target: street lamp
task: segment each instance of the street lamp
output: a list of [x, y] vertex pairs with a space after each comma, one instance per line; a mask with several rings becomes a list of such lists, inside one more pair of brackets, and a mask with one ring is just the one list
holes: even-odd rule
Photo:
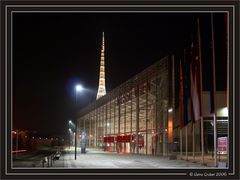
[[75, 86], [75, 99], [76, 97], [75, 101], [76, 109], [77, 107], [77, 93], [83, 91], [83, 89], [82, 85], [79, 85], [79, 84]]
[[16, 131], [12, 131], [12, 133], [16, 135], [16, 148], [15, 149], [16, 153], [16, 157], [17, 159], [18, 146], [18, 132], [19, 134], [18, 130], [18, 128]]
[[71, 135], [72, 131], [70, 127], [71, 127], [72, 125], [75, 130], [75, 132], [73, 132], [75, 140], [74, 145], [75, 145], [75, 161], [76, 159], [77, 155], [76, 157], [77, 152], [77, 148], [76, 147], [77, 147], [76, 136], [76, 132], [77, 130], [75, 125], [70, 119], [69, 121], [69, 149], [70, 149]]
[[[74, 135], [75, 139], [75, 161], [77, 158], [77, 126], [78, 128], [77, 123], [78, 123], [77, 120], [77, 116], [76, 119], [76, 125], [71, 121], [68, 122], [73, 125], [75, 129], [75, 137]], [[82, 91], [83, 89], [82, 85], [79, 85], [79, 84], [75, 86], [75, 90], [76, 100], [75, 98], [76, 112], [77, 110], [77, 93]]]
[[82, 85], [76, 85], [76, 91], [82, 91], [83, 89]]
[[[71, 133], [72, 131], [70, 127], [69, 130], [69, 149], [70, 151], [71, 138]], [[70, 126], [71, 119], [69, 122], [69, 128]]]

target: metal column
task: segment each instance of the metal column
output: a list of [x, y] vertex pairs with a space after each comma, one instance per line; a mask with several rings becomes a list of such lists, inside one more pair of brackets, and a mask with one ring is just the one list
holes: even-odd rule
[[149, 84], [147, 80], [146, 91], [146, 97], [145, 95], [146, 99], [145, 98], [146, 101], [146, 156], [148, 153], [148, 86]]
[[136, 151], [137, 149], [137, 154], [139, 154], [139, 133], [138, 135], [139, 131], [139, 85], [137, 86], [136, 101], [136, 144], [137, 148]]

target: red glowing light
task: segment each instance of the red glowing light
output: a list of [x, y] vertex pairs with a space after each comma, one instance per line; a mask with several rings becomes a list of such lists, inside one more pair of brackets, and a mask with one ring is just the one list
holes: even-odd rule
[[12, 151], [12, 153], [25, 152], [28, 150], [14, 150], [16, 151]]

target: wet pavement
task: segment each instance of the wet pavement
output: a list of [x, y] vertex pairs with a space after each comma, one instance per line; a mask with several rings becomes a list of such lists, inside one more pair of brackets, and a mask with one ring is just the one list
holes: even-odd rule
[[169, 157], [155, 156], [151, 156], [132, 154], [119, 154], [112, 152], [106, 152], [98, 150], [92, 149], [88, 149], [87, 154], [80, 154], [80, 152], [77, 156], [77, 160], [75, 160], [75, 155], [73, 150], [69, 150], [62, 154], [59, 160], [55, 161], [52, 168], [79, 168], [102, 169], [113, 169], [117, 168], [126, 169], [157, 169], [168, 169], [185, 168], [192, 169], [194, 168], [196, 169], [209, 168], [198, 163], [193, 163], [189, 161], [174, 159], [176, 160], [170, 160]]

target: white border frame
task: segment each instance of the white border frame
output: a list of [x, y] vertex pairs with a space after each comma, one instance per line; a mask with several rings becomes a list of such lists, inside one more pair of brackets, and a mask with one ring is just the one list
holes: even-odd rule
[[[7, 103], [7, 94], [8, 96], [7, 89], [7, 53], [8, 49], [7, 48], [7, 27], [8, 21], [7, 16], [7, 12], [8, 7], [69, 7], [102, 7], [106, 8], [115, 7], [128, 7], [137, 8], [142, 7], [146, 8], [153, 7], [183, 7], [187, 8], [196, 7], [229, 7], [233, 9], [233, 68], [233, 97], [235, 97], [235, 68], [234, 70], [235, 64], [235, 5], [5, 5], [5, 48], [6, 46], [5, 53], [5, 66], [6, 70], [5, 75], [5, 107], [6, 107], [5, 111], [6, 115], [5, 122], [5, 129], [7, 133], [7, 110], [8, 112]], [[189, 13], [223, 12], [227, 12], [229, 11], [169, 11], [112, 11], [97, 11], [91, 10], [89, 11], [11, 11], [11, 52], [10, 61], [11, 59], [11, 74], [12, 72], [12, 18], [13, 12], [18, 13], [34, 13], [32, 12], [41, 13], [60, 13], [58, 12], [67, 13], [101, 13], [99, 12], [106, 13], [157, 13], [155, 12], [162, 13], [169, 13], [173, 12], [178, 13], [180, 12]], [[7, 158], [5, 160], [5, 174], [8, 175], [187, 175], [187, 173], [140, 173], [142, 172], [136, 173], [96, 173], [92, 172], [88, 173], [7, 173]], [[233, 173], [228, 173], [228, 175], [235, 175], [235, 143], [233, 143]], [[233, 142], [235, 142], [235, 115], [234, 110], [233, 113]], [[228, 46], [229, 44], [229, 23], [230, 25], [229, 18], [229, 12], [228, 14]], [[12, 77], [11, 80], [11, 97], [10, 99], [12, 103]], [[228, 57], [227, 55], [228, 60], [227, 64], [229, 68], [229, 45], [228, 48]], [[24, 169], [46, 169], [44, 168], [21, 168]], [[7, 157], [7, 146], [5, 148], [5, 157]], [[219, 168], [212, 168], [210, 167], [206, 169], [213, 169], [222, 170]], [[194, 169], [192, 168], [173, 168], [176, 169]], [[233, 110], [235, 109], [235, 103], [233, 100]], [[66, 168], [53, 168], [56, 169], [68, 169]], [[5, 146], [7, 142], [7, 135], [5, 141]], [[13, 108], [11, 103], [11, 114]], [[228, 165], [229, 163], [229, 153], [228, 155]], [[229, 87], [229, 80], [228, 82], [228, 89]], [[12, 124], [12, 117], [11, 119], [11, 126]], [[229, 125], [228, 127], [228, 134], [229, 132]], [[200, 169], [196, 168], [198, 170], [204, 170]], [[12, 139], [12, 132], [11, 137]], [[228, 94], [229, 97], [229, 91]], [[12, 141], [11, 144], [12, 146]], [[229, 164], [228, 167], [229, 169]]]

